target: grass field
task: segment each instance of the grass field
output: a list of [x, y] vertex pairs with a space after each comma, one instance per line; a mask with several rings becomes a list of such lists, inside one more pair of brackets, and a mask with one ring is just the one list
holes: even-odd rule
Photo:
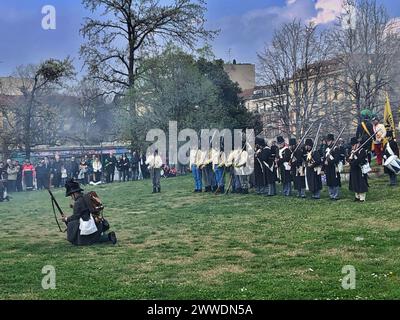
[[[65, 240], [66, 235], [58, 232], [52, 213], [50, 201], [46, 192], [18, 193], [10, 203], [0, 203], [0, 299], [379, 299], [400, 297], [400, 245], [399, 188], [388, 188], [386, 179], [374, 180], [365, 204], [354, 203], [346, 184], [342, 202], [330, 202], [325, 191], [323, 200], [317, 201], [277, 197], [267, 198], [251, 194], [247, 196], [234, 195], [222, 196], [192, 193], [192, 181], [190, 177], [162, 180], [162, 194], [152, 196], [150, 181], [108, 185], [95, 188], [102, 198], [107, 208], [105, 214], [118, 237], [117, 246], [101, 245], [89, 247], [74, 247]], [[42, 290], [41, 283], [43, 275], [41, 271], [44, 265], [52, 265], [57, 269], [56, 290]], [[346, 264], [356, 267], [356, 290], [344, 290], [341, 285], [342, 269]], [[60, 190], [54, 193], [66, 212], [70, 201], [64, 197], [64, 191]]]

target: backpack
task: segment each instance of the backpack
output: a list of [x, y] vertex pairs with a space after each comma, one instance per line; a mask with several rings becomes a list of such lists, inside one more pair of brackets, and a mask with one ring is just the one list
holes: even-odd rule
[[86, 203], [91, 214], [95, 216], [100, 216], [104, 215], [102, 213], [104, 209], [104, 205], [103, 205], [101, 200], [97, 193], [93, 191], [89, 192], [84, 195], [84, 199]]

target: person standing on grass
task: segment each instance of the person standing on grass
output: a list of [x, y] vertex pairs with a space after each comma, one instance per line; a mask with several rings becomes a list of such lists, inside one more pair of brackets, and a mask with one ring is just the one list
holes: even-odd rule
[[368, 153], [364, 148], [360, 148], [360, 143], [356, 137], [353, 137], [351, 140], [352, 151], [349, 157], [348, 161], [350, 165], [350, 173], [349, 190], [355, 193], [355, 202], [366, 202], [366, 194], [368, 191], [368, 184], [366, 176], [362, 171], [362, 166], [368, 163]]
[[139, 155], [137, 150], [135, 150], [132, 154], [132, 159], [131, 163], [132, 171], [132, 179], [133, 181], [137, 181], [139, 177], [139, 166], [140, 160]]
[[19, 169], [15, 164], [15, 162], [10, 161], [12, 160], [7, 160], [7, 192], [10, 193], [16, 192], [16, 182]]
[[189, 158], [190, 162], [190, 170], [191, 170], [194, 181], [194, 190], [193, 192], [197, 193], [202, 192], [202, 174], [201, 170], [198, 165], [201, 155], [201, 151], [196, 148], [192, 148], [194, 149], [190, 149], [190, 154]]
[[102, 164], [98, 157], [99, 156], [93, 156], [93, 161], [92, 165], [93, 171], [93, 183], [96, 184], [100, 184], [101, 182], [102, 168]]
[[292, 171], [294, 183], [294, 187], [297, 192], [297, 197], [299, 198], [306, 199], [306, 163], [307, 153], [304, 146], [298, 146], [297, 148], [297, 143], [296, 139], [291, 139], [291, 142], [293, 155], [290, 162], [292, 167]]
[[158, 149], [156, 149], [153, 154], [151, 154], [147, 157], [146, 164], [148, 167], [151, 176], [153, 188], [153, 193], [160, 193], [161, 191], [160, 181], [161, 175], [161, 169], [163, 165], [163, 162], [158, 152]]
[[277, 162], [278, 166], [278, 170], [280, 170], [280, 174], [282, 185], [282, 194], [288, 198], [291, 194], [291, 179], [292, 181], [291, 172], [291, 167], [289, 163], [291, 158], [292, 153], [289, 148], [286, 144], [284, 138], [280, 135], [277, 139], [279, 150]]
[[242, 148], [238, 156], [235, 160], [234, 165], [235, 163], [235, 171], [239, 177], [241, 189], [241, 193], [244, 194], [248, 194], [249, 192], [249, 176], [246, 172], [246, 166], [249, 162], [249, 155], [246, 149], [246, 141], [243, 141], [242, 146]]
[[327, 147], [324, 154], [324, 171], [326, 175], [326, 179], [329, 193], [331, 200], [339, 200], [339, 194], [341, 183], [339, 168], [339, 164], [341, 159], [341, 154], [340, 150], [338, 146], [333, 147], [334, 141], [334, 135], [329, 133], [326, 140], [327, 142]]
[[320, 199], [321, 192], [322, 188], [322, 180], [321, 176], [322, 168], [322, 156], [317, 148], [314, 152], [313, 149], [314, 143], [312, 139], [306, 139], [305, 144], [305, 148], [307, 153], [306, 162], [306, 183], [307, 181], [309, 191], [312, 193], [312, 199], [316, 200]]
[[[92, 217], [87, 200], [84, 196], [83, 191], [79, 184], [72, 179], [70, 179], [65, 183], [66, 193], [66, 197], [71, 197], [73, 204], [73, 215], [69, 217], [62, 215], [61, 221], [65, 222], [67, 226], [67, 239], [72, 245], [83, 246], [92, 245], [96, 243], [104, 243], [109, 242], [116, 245], [117, 240], [115, 232], [106, 233], [109, 226], [103, 220], [101, 221], [96, 220]], [[92, 230], [87, 230], [86, 226], [90, 226], [90, 222], [92, 222]]]
[[217, 148], [212, 148], [211, 151], [211, 156], [213, 169], [215, 177], [216, 189], [212, 191], [218, 193], [224, 193], [225, 184], [224, 181], [224, 175], [225, 171], [224, 169], [225, 161], [225, 157], [223, 141], [221, 140], [220, 146], [220, 150], [217, 150]]
[[372, 119], [373, 129], [373, 134], [376, 134], [373, 142], [372, 149], [376, 156], [377, 164], [381, 166], [382, 165], [383, 155], [384, 145], [384, 141], [386, 137], [386, 129], [384, 125], [379, 122], [379, 119], [375, 114]]
[[265, 142], [264, 138], [259, 137], [255, 137], [255, 148], [256, 148], [254, 156], [254, 182], [256, 193], [260, 195], [263, 194], [266, 187], [266, 178], [265, 173], [266, 167], [263, 163], [262, 154], [263, 151], [265, 146]]
[[64, 164], [63, 163], [58, 154], [55, 155], [55, 160], [52, 167], [53, 179], [53, 184], [55, 188], [58, 188], [62, 186], [62, 173], [61, 171]]
[[19, 162], [20, 161], [16, 161], [15, 164], [17, 168], [18, 166], [18, 171], [17, 175], [16, 186], [17, 192], [21, 192], [23, 191], [22, 178], [23, 173], [22, 172], [22, 167]]
[[[393, 136], [393, 131], [387, 131], [387, 133], [386, 137], [388, 140], [387, 145], [386, 143], [383, 155], [383, 159], [386, 161], [389, 158], [393, 156], [397, 156], [398, 159], [400, 157], [398, 144], [397, 143]], [[390, 181], [390, 186], [397, 186], [397, 177], [396, 173], [386, 167], [385, 166], [384, 171], [384, 172], [389, 175]]]

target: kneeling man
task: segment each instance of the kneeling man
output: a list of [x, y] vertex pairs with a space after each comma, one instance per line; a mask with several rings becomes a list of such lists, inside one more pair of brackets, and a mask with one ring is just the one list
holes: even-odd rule
[[106, 233], [109, 224], [103, 219], [97, 222], [96, 221], [91, 214], [89, 207], [84, 197], [83, 190], [78, 183], [71, 179], [65, 184], [66, 192], [66, 197], [70, 197], [73, 201], [73, 215], [69, 217], [63, 216], [61, 220], [67, 224], [67, 240], [74, 245], [83, 246], [98, 243], [110, 242], [114, 245], [117, 241], [115, 233], [113, 232]]

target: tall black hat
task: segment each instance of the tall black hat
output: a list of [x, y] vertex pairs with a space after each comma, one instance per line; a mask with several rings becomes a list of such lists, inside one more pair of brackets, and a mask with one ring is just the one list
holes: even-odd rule
[[261, 147], [265, 147], [265, 139], [260, 137], [256, 137], [255, 140], [255, 144]]
[[277, 143], [280, 144], [286, 143], [285, 142], [285, 141], [283, 137], [282, 136], [278, 136], [277, 139]]
[[313, 140], [309, 138], [305, 140], [305, 145], [308, 146], [313, 147]]
[[76, 192], [83, 192], [84, 190], [80, 187], [79, 183], [74, 181], [74, 179], [68, 179], [65, 185], [66, 191], [66, 197], [67, 197]]
[[352, 137], [350, 142], [351, 146], [353, 146], [359, 143], [359, 141], [356, 137]]
[[328, 134], [327, 136], [327, 140], [330, 141], [334, 141], [335, 139], [333, 134]]

